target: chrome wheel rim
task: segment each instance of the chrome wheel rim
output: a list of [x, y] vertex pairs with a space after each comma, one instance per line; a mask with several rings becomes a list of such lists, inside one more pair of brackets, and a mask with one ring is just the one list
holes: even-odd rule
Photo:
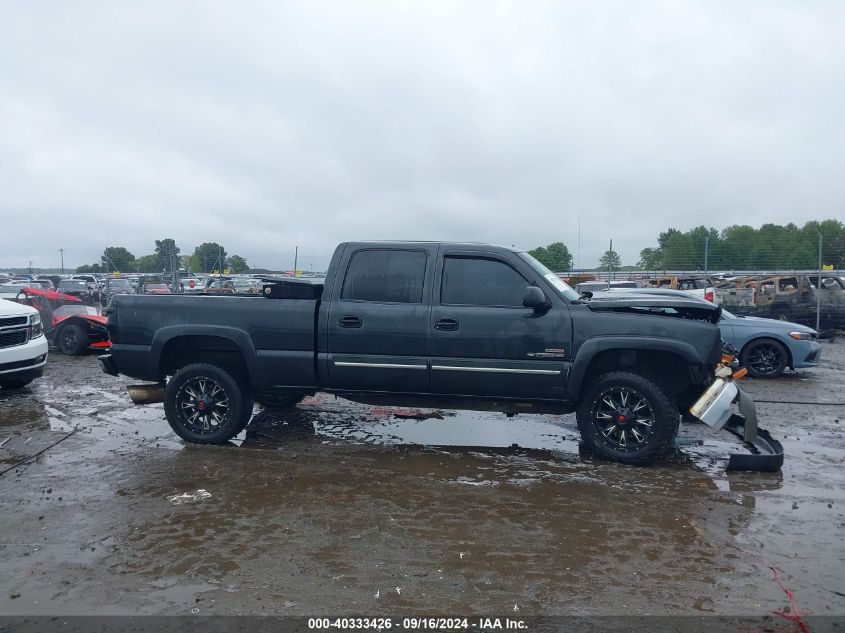
[[748, 366], [752, 368], [756, 373], [763, 375], [775, 374], [782, 369], [783, 363], [782, 355], [780, 351], [775, 345], [767, 343], [757, 343], [748, 355]]
[[228, 396], [224, 388], [215, 379], [205, 376], [198, 376], [188, 380], [182, 385], [177, 393], [176, 402], [182, 424], [191, 431], [198, 434], [206, 435], [215, 433], [227, 422], [229, 415], [229, 407]]
[[601, 392], [593, 407], [593, 422], [598, 439], [614, 450], [625, 452], [634, 452], [644, 447], [654, 434], [654, 413], [647, 399], [634, 389], [627, 387], [614, 387]]

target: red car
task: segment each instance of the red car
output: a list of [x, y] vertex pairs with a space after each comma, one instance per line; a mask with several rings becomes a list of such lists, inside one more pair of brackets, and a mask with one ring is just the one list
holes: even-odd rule
[[16, 301], [36, 308], [40, 312], [45, 334], [50, 345], [57, 347], [60, 352], [67, 355], [78, 355], [90, 349], [97, 350], [107, 350], [111, 347], [106, 327], [107, 317], [101, 315], [98, 309], [84, 304], [79, 298], [54, 291], [31, 288], [23, 288], [17, 296]]

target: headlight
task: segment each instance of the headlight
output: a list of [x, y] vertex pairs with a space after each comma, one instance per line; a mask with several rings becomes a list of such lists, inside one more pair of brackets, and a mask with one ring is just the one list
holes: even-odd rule
[[812, 340], [816, 338], [816, 336], [814, 333], [804, 332], [789, 332], [789, 336], [797, 340]]
[[39, 337], [43, 335], [43, 326], [42, 326], [40, 314], [30, 315], [29, 321], [30, 325], [30, 339], [34, 339]]

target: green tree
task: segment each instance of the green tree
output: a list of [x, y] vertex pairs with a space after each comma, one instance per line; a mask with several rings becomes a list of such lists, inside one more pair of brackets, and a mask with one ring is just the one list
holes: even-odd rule
[[638, 265], [641, 270], [655, 271], [663, 269], [663, 253], [661, 248], [649, 247], [641, 250]]
[[145, 255], [136, 259], [136, 268], [138, 273], [159, 273], [163, 271], [160, 261], [160, 258], [158, 254], [151, 254], [149, 255]]
[[155, 241], [155, 253], [158, 258], [158, 271], [170, 270], [170, 255], [173, 250], [178, 258], [181, 249], [176, 244], [174, 238], [163, 238], [165, 239]]
[[204, 243], [196, 248], [193, 255], [195, 263], [201, 267], [197, 270], [207, 273], [218, 268], [221, 259], [225, 268], [226, 256], [226, 251], [220, 244], [213, 243]]
[[183, 267], [192, 272], [202, 272], [202, 262], [194, 254], [187, 256], [181, 256], [182, 267]]
[[608, 250], [601, 256], [599, 264], [599, 270], [607, 271], [612, 263], [613, 270], [618, 270], [621, 266], [621, 261], [617, 252], [615, 251]]
[[527, 252], [551, 270], [555, 272], [562, 272], [571, 270], [572, 266], [572, 256], [564, 243], [560, 242], [556, 242], [544, 247], [539, 247]]
[[227, 266], [230, 270], [232, 272], [237, 274], [246, 273], [249, 271], [249, 267], [245, 259], [238, 255], [230, 255], [227, 260]]
[[136, 260], [135, 256], [124, 247], [107, 247], [103, 255], [106, 260], [108, 270], [113, 272], [116, 268], [118, 272], [135, 272]]

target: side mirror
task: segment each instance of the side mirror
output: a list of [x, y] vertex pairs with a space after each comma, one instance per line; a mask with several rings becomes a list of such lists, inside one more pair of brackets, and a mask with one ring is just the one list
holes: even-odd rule
[[523, 307], [530, 308], [540, 311], [549, 309], [550, 305], [547, 300], [545, 295], [541, 289], [535, 286], [527, 286], [523, 298]]

